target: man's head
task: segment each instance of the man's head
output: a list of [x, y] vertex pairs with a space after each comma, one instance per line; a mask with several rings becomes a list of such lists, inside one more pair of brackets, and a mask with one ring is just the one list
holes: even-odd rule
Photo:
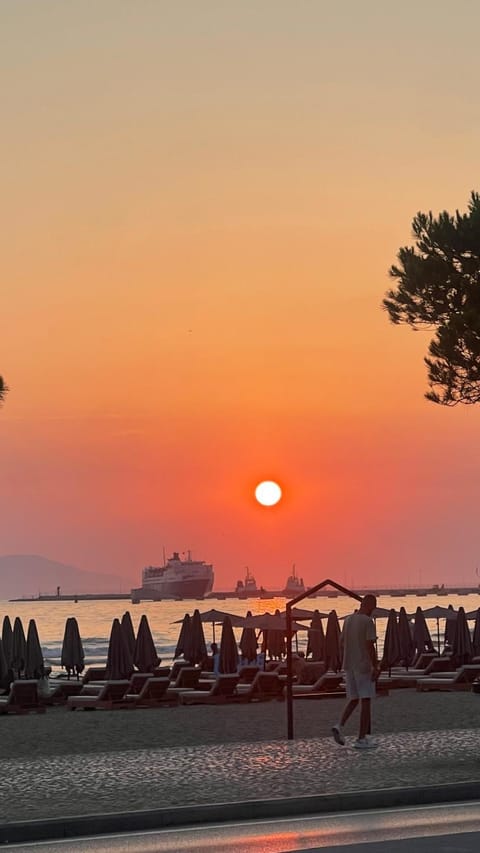
[[360, 611], [364, 613], [370, 617], [377, 604], [377, 600], [375, 595], [369, 593], [363, 597], [360, 608]]

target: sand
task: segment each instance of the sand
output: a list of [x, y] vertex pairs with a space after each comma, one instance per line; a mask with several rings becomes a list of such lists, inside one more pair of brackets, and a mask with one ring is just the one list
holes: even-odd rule
[[[11, 715], [1, 717], [0, 759], [23, 759], [155, 748], [187, 747], [211, 744], [284, 740], [286, 736], [286, 706], [284, 702], [272, 701], [242, 705], [196, 706], [181, 706], [173, 708], [72, 712], [63, 707], [49, 707], [45, 714]], [[470, 692], [446, 693], [419, 693], [411, 689], [397, 689], [385, 697], [380, 697], [375, 701], [373, 731], [378, 733], [428, 731], [480, 728], [480, 697]], [[294, 700], [295, 737], [299, 739], [330, 737], [330, 726], [339, 718], [345, 699], [328, 699], [314, 701]], [[356, 715], [347, 726], [347, 733], [354, 735], [359, 721]]]

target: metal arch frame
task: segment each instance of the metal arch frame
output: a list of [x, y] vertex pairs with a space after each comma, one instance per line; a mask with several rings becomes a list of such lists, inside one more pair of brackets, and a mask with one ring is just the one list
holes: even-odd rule
[[287, 602], [286, 607], [286, 635], [287, 659], [287, 740], [294, 740], [293, 717], [293, 693], [292, 686], [293, 680], [292, 657], [292, 640], [293, 636], [292, 625], [292, 608], [298, 603], [324, 587], [328, 585], [350, 597], [358, 601], [362, 602], [362, 596], [352, 591], [330, 579], [326, 579], [295, 598]]

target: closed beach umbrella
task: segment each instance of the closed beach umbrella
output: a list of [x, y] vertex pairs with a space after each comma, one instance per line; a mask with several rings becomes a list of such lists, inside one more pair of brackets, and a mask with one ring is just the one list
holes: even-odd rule
[[0, 638], [0, 686], [3, 689], [7, 689], [9, 685], [9, 669], [5, 655], [2, 641]]
[[14, 622], [12, 646], [12, 668], [16, 677], [19, 677], [24, 670], [25, 665], [26, 647], [26, 641], [22, 623], [19, 617], [16, 617]]
[[28, 626], [26, 643], [25, 666], [25, 677], [39, 679], [43, 674], [44, 661], [35, 620], [31, 619]]
[[174, 658], [178, 658], [183, 654], [185, 657], [185, 647], [189, 648], [188, 647], [190, 630], [191, 630], [191, 618], [189, 613], [185, 613], [177, 642], [176, 648], [174, 654]]
[[[256, 660], [257, 656], [257, 640], [255, 628], [249, 628], [243, 627], [239, 645], [243, 659], [250, 663]], [[252, 616], [251, 610], [246, 613], [247, 619]]]
[[286, 653], [286, 645], [285, 634], [281, 631], [274, 629], [268, 629], [264, 634], [263, 646], [266, 652], [269, 656], [271, 660], [281, 660], [283, 655]]
[[470, 663], [473, 651], [471, 637], [466, 618], [464, 608], [460, 607], [457, 614], [455, 635], [453, 640], [452, 649], [452, 655], [457, 666], [461, 666]]
[[118, 680], [130, 678], [133, 671], [133, 661], [119, 618], [114, 618], [112, 625], [107, 656], [106, 673], [107, 680]]
[[126, 611], [123, 615], [121, 621], [121, 625], [122, 631], [128, 647], [133, 658], [135, 647], [135, 635], [132, 621], [130, 612]]
[[473, 656], [480, 656], [480, 607], [476, 612], [474, 629], [473, 634]]
[[160, 661], [156, 651], [153, 639], [146, 615], [142, 615], [137, 635], [134, 654], [134, 664], [140, 672], [153, 672], [155, 668], [159, 665]]
[[334, 609], [328, 615], [325, 639], [325, 662], [327, 669], [337, 672], [342, 668], [342, 663], [340, 645], [340, 639], [341, 633], [337, 615]]
[[231, 619], [227, 613], [223, 621], [220, 645], [219, 664], [219, 672], [223, 674], [232, 674], [237, 672], [238, 666], [238, 652], [237, 645], [232, 626]]
[[321, 616], [319, 611], [315, 610], [313, 615], [308, 633], [307, 649], [306, 654], [307, 658], [311, 655], [312, 661], [321, 661], [324, 659], [325, 647], [325, 638]]
[[452, 647], [454, 642], [456, 627], [456, 620], [457, 614], [452, 605], [450, 604], [447, 609], [450, 613], [446, 617], [444, 633], [444, 641], [445, 645]]
[[382, 667], [389, 669], [389, 675], [391, 675], [391, 668], [401, 661], [401, 653], [399, 632], [396, 611], [392, 608], [389, 613], [385, 635], [382, 662]]
[[413, 636], [414, 649], [420, 654], [426, 651], [433, 653], [434, 649], [426, 621], [421, 607], [419, 605], [416, 610], [415, 616]]
[[11, 623], [7, 614], [4, 618], [2, 628], [2, 639], [3, 649], [7, 664], [8, 669], [12, 669], [13, 651], [13, 633]]
[[[282, 656], [286, 653], [286, 641], [285, 637], [286, 624], [285, 620], [281, 617], [280, 611], [277, 609], [271, 621], [273, 626], [274, 622], [282, 623], [282, 626], [278, 628], [274, 627], [268, 628], [264, 637], [264, 646], [271, 659], [277, 660], [281, 660]], [[283, 627], [284, 621], [285, 623], [285, 627]]]
[[412, 664], [414, 655], [414, 645], [412, 635], [410, 628], [410, 623], [404, 607], [402, 606], [399, 612], [398, 627], [400, 650], [400, 660], [407, 669]]
[[62, 646], [61, 659], [61, 666], [66, 669], [68, 678], [74, 672], [77, 676], [77, 680], [79, 675], [84, 670], [84, 651], [77, 621], [75, 617], [69, 617], [66, 622]]
[[194, 666], [203, 662], [207, 657], [207, 652], [202, 623], [199, 610], [195, 608], [191, 621], [191, 628], [186, 648], [184, 651], [184, 657]]

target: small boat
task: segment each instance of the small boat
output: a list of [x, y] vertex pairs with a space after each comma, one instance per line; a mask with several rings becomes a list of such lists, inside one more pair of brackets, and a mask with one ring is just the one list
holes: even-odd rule
[[306, 589], [302, 578], [298, 578], [296, 572], [296, 568], [294, 563], [292, 569], [292, 573], [288, 576], [285, 588], [282, 593], [288, 598], [294, 598], [299, 595], [300, 595], [306, 591]]
[[243, 599], [247, 598], [250, 596], [258, 596], [258, 591], [255, 578], [251, 574], [247, 565], [245, 580], [238, 580], [236, 585], [235, 592], [238, 598]]

